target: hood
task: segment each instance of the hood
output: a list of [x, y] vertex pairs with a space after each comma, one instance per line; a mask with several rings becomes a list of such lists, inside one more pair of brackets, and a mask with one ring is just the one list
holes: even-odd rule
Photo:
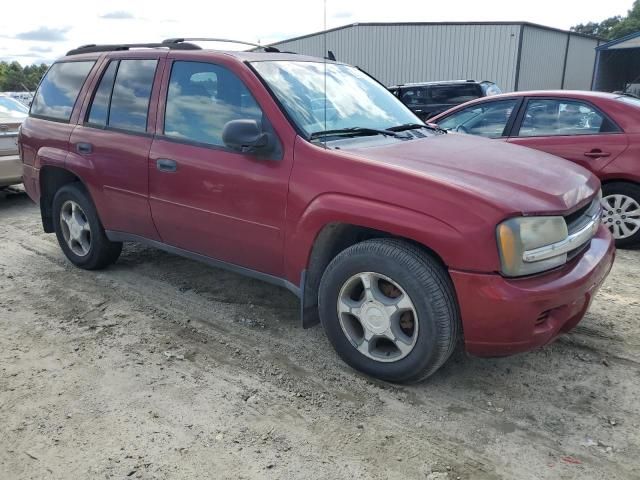
[[563, 213], [576, 208], [587, 199], [592, 197], [600, 187], [600, 181], [587, 170], [571, 162], [543, 152], [494, 140], [490, 140], [468, 135], [450, 133], [416, 140], [396, 142], [380, 146], [341, 146], [342, 150], [372, 160], [463, 190], [476, 193], [479, 197], [509, 212], [527, 214]]

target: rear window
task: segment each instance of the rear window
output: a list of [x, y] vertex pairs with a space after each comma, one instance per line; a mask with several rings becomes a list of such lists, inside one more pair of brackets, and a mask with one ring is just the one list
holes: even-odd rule
[[40, 85], [33, 101], [30, 114], [65, 121], [69, 121], [75, 102], [84, 83], [95, 62], [90, 60], [80, 62], [64, 62], [54, 64], [48, 71]]
[[403, 102], [408, 105], [431, 104], [459, 104], [482, 97], [483, 93], [479, 84], [442, 85], [423, 86], [407, 87], [402, 89], [400, 97]]
[[430, 95], [433, 103], [462, 103], [482, 97], [482, 91], [480, 86], [476, 84], [470, 84], [468, 85], [458, 85], [434, 86], [430, 87]]

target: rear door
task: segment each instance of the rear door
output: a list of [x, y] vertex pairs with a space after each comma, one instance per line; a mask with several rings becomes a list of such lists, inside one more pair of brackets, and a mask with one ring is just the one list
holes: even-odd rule
[[547, 152], [577, 163], [596, 173], [627, 149], [628, 145], [627, 137], [616, 124], [594, 105], [584, 101], [560, 98], [537, 98], [529, 97], [526, 102], [514, 126], [509, 142]]
[[161, 108], [158, 131], [149, 156], [150, 201], [154, 221], [164, 243], [219, 260], [273, 275], [282, 275], [283, 233], [288, 184], [292, 163], [292, 153], [279, 149], [268, 157], [231, 150], [222, 142], [222, 130], [228, 121], [242, 119], [256, 120], [264, 129], [277, 137], [261, 107], [239, 76], [223, 64], [175, 59], [165, 70], [161, 100], [166, 99], [165, 109]]
[[69, 165], [74, 171], [84, 171], [81, 178], [88, 178], [98, 191], [94, 196], [105, 229], [158, 240], [158, 235], [152, 221], [148, 198], [148, 173], [147, 162], [153, 136], [154, 122], [149, 120], [150, 105], [154, 105], [154, 78], [163, 53], [150, 52], [142, 57], [111, 58], [105, 65], [90, 102], [83, 111], [83, 117], [71, 135]]

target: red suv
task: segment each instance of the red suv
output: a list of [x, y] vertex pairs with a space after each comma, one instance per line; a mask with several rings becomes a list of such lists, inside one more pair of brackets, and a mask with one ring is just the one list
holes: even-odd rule
[[320, 321], [337, 352], [349, 365], [370, 375], [391, 381], [414, 382], [430, 375], [446, 361], [461, 338], [468, 353], [483, 356], [507, 355], [542, 346], [579, 323], [613, 264], [614, 246], [609, 230], [600, 224], [600, 182], [584, 168], [541, 152], [463, 135], [452, 135], [425, 125], [382, 85], [355, 67], [311, 57], [273, 52], [227, 52], [204, 50], [179, 39], [158, 44], [81, 47], [55, 63], [44, 77], [19, 136], [26, 190], [40, 208], [45, 232], [55, 232], [67, 259], [82, 269], [100, 269], [116, 261], [125, 241], [136, 241], [284, 286], [300, 297], [302, 322], [306, 328]]

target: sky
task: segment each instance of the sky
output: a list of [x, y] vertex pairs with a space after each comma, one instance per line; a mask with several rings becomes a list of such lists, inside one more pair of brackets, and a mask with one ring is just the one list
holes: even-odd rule
[[[330, 28], [360, 22], [520, 21], [526, 21], [564, 29], [576, 24], [602, 20], [615, 15], [625, 15], [634, 0], [610, 0], [603, 2], [576, 0], [541, 0], [529, 1], [499, 0], [458, 0], [454, 1], [406, 0], [397, 3], [374, 0], [326, 0], [326, 21], [324, 0], [261, 0], [223, 1], [181, 0], [177, 2], [141, 0], [81, 0], [30, 0], [27, 5], [17, 1], [4, 1], [0, 9], [0, 60], [18, 61], [23, 65], [34, 63], [50, 63], [70, 49], [85, 44], [151, 42], [173, 37], [221, 37], [265, 44]], [[241, 49], [245, 47], [214, 44], [212, 48]]]

